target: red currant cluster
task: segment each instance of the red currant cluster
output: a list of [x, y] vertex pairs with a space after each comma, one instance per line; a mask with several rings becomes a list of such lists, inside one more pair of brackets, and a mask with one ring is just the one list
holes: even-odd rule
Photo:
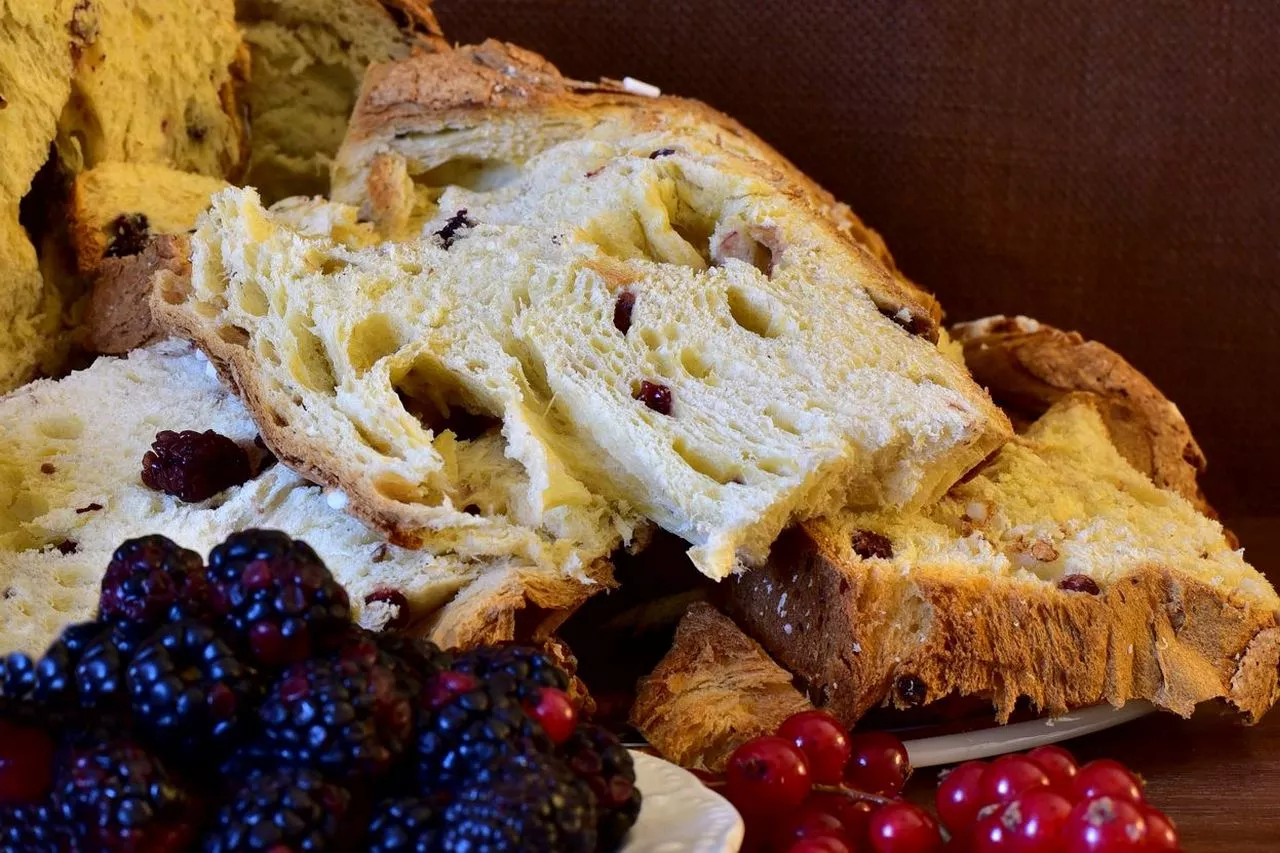
[[1040, 747], [1024, 755], [1007, 755], [990, 762], [967, 762], [942, 776], [936, 796], [937, 812], [946, 831], [929, 812], [900, 798], [911, 769], [904, 744], [885, 732], [848, 732], [836, 719], [821, 711], [807, 711], [788, 718], [774, 735], [755, 738], [734, 750], [723, 777], [704, 777], [708, 784], [724, 793], [744, 817], [747, 830], [745, 853], [933, 853], [944, 850], [956, 853], [1165, 853], [1181, 849], [1170, 819], [1145, 802], [1140, 780], [1116, 761], [1100, 760], [1079, 767], [1069, 751], [1053, 746]]

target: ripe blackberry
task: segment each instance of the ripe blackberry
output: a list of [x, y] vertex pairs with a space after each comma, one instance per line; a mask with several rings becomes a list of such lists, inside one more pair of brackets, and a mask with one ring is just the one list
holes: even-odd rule
[[201, 433], [189, 430], [178, 433], [166, 430], [157, 434], [150, 449], [143, 455], [141, 478], [145, 486], [174, 496], [187, 503], [203, 501], [226, 489], [246, 482], [253, 477], [247, 452], [229, 438], [211, 430]]
[[479, 647], [457, 654], [451, 669], [473, 675], [491, 685], [491, 689], [516, 696], [521, 702], [537, 702], [540, 687], [551, 687], [567, 692], [570, 686], [570, 678], [545, 651], [532, 647], [515, 645], [495, 645]]
[[279, 768], [274, 771], [254, 774], [248, 777], [217, 813], [203, 839], [204, 853], [232, 853], [236, 851], [319, 851], [335, 848], [350, 806], [350, 795], [345, 789], [326, 782], [320, 773], [303, 768]]
[[155, 742], [188, 755], [222, 747], [233, 740], [253, 714], [253, 705], [258, 693], [254, 672], [241, 662], [210, 626], [184, 619], [159, 629], [138, 649], [127, 669], [127, 684], [136, 726]]
[[134, 742], [123, 739], [102, 741], [73, 751], [59, 770], [56, 793], [63, 818], [72, 829], [78, 844], [75, 849], [88, 849], [110, 853], [117, 851], [145, 851], [159, 853], [185, 850], [194, 839], [199, 817], [195, 801], [169, 774], [156, 757]]
[[274, 667], [307, 659], [316, 651], [340, 641], [351, 620], [348, 596], [310, 546], [278, 531], [250, 529], [233, 535], [210, 552], [208, 572], [214, 609], [224, 618], [226, 629], [261, 663]]
[[492, 783], [471, 784], [461, 789], [445, 811], [440, 847], [445, 850], [465, 850], [471, 853], [536, 853], [554, 850], [560, 853], [594, 853], [597, 839], [595, 803], [586, 786], [569, 771], [554, 760], [509, 762], [494, 771]]
[[15, 652], [0, 659], [0, 717], [27, 717], [36, 713], [36, 706], [34, 701], [36, 685], [36, 664], [27, 654]]
[[633, 758], [616, 736], [602, 727], [590, 724], [579, 726], [566, 742], [559, 747], [559, 755], [569, 769], [585, 782], [595, 796], [597, 805], [599, 844], [601, 851], [615, 850], [636, 821], [641, 807], [641, 794], [635, 786], [636, 778]]
[[516, 756], [550, 754], [551, 743], [539, 725], [533, 722], [513, 696], [495, 692], [482, 685], [459, 694], [433, 712], [422, 712], [416, 735], [416, 767], [420, 789], [428, 791], [452, 790], [469, 781], [485, 779], [490, 771], [504, 760]]
[[0, 807], [0, 853], [66, 853], [75, 849], [69, 828], [51, 799], [34, 804], [24, 804]]
[[187, 617], [205, 619], [209, 614], [208, 588], [202, 560], [198, 554], [179, 546], [164, 536], [152, 535], [125, 541], [114, 552], [101, 584], [98, 619], [139, 638], [157, 625]]
[[411, 636], [395, 632], [385, 632], [374, 635], [374, 640], [382, 650], [400, 662], [403, 667], [423, 681], [453, 666], [453, 656], [422, 637]]
[[386, 773], [404, 752], [412, 733], [412, 710], [410, 697], [399, 686], [394, 671], [380, 663], [355, 654], [311, 659], [290, 667], [270, 689], [259, 711], [264, 737], [286, 763], [321, 769], [332, 777], [347, 781], [376, 778]]
[[368, 841], [368, 853], [431, 853], [435, 850], [439, 827], [438, 813], [431, 803], [415, 797], [400, 797], [385, 801], [378, 806], [370, 823]]

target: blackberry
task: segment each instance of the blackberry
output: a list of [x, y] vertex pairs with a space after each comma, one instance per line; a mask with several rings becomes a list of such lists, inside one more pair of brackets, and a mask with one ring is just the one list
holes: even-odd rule
[[78, 660], [74, 665], [74, 694], [81, 709], [93, 711], [101, 716], [113, 717], [127, 708], [128, 703], [125, 676], [129, 657], [127, 643], [109, 627], [105, 627], [86, 644]]
[[74, 849], [70, 831], [52, 800], [38, 803], [7, 806], [0, 806], [0, 853], [68, 853]]
[[451, 669], [473, 675], [490, 684], [491, 689], [513, 695], [521, 701], [528, 703], [537, 702], [540, 687], [550, 687], [568, 692], [571, 680], [546, 652], [533, 647], [514, 645], [494, 645], [476, 648], [457, 654]]
[[174, 496], [185, 502], [203, 501], [228, 488], [245, 483], [253, 476], [247, 452], [229, 438], [211, 430], [202, 433], [191, 431], [176, 432], [165, 430], [156, 435], [151, 448], [143, 455], [141, 477], [145, 486]]
[[350, 795], [345, 789], [326, 782], [322, 775], [312, 770], [296, 768], [279, 768], [274, 771], [252, 774], [217, 813], [203, 839], [204, 853], [231, 853], [235, 851], [318, 851], [336, 849], [350, 803]]
[[555, 760], [525, 761], [509, 762], [494, 770], [492, 783], [471, 784], [460, 790], [444, 812], [441, 848], [445, 850], [464, 850], [470, 853], [540, 853], [553, 850], [559, 853], [594, 853], [597, 839], [595, 805], [590, 793], [579, 779]]
[[458, 694], [432, 713], [424, 712], [419, 722], [416, 740], [416, 769], [420, 788], [425, 791], [452, 790], [469, 781], [487, 779], [494, 766], [512, 757], [547, 754], [551, 751], [551, 743], [539, 725], [532, 721], [514, 697], [480, 686]]
[[136, 652], [127, 670], [127, 684], [136, 726], [155, 742], [190, 754], [224, 746], [237, 736], [249, 718], [258, 693], [253, 671], [239, 660], [228, 645], [220, 639], [212, 628], [191, 620], [183, 620], [161, 628]]
[[347, 595], [309, 545], [278, 531], [250, 529], [233, 535], [210, 552], [208, 572], [214, 608], [224, 618], [227, 631], [261, 663], [273, 666], [305, 660], [318, 650], [339, 642], [350, 623], [350, 607]]
[[370, 824], [367, 844], [369, 853], [430, 853], [434, 850], [438, 833], [438, 812], [429, 801], [413, 797], [400, 797], [385, 801], [377, 807]]
[[36, 664], [27, 654], [15, 652], [0, 659], [0, 716], [25, 717], [35, 713]]
[[453, 656], [424, 638], [392, 632], [374, 634], [374, 640], [381, 650], [395, 658], [406, 670], [415, 674], [423, 681], [453, 666]]
[[579, 726], [565, 743], [560, 746], [559, 755], [569, 769], [587, 784], [595, 797], [597, 806], [599, 846], [601, 851], [615, 850], [636, 821], [641, 807], [641, 794], [635, 786], [636, 776], [632, 756], [615, 735], [598, 725], [586, 724]]
[[63, 818], [70, 826], [78, 843], [77, 849], [88, 849], [110, 853], [117, 851], [145, 851], [156, 853], [185, 850], [194, 839], [199, 816], [194, 800], [170, 775], [157, 758], [129, 739], [112, 739], [73, 751], [59, 771], [56, 793]]
[[308, 660], [290, 667], [273, 686], [259, 710], [264, 738], [287, 763], [317, 768], [335, 778], [347, 781], [376, 778], [386, 773], [405, 751], [412, 732], [412, 709], [409, 695], [402, 690], [392, 669], [360, 655], [350, 654]]
[[125, 541], [115, 550], [101, 583], [98, 618], [139, 639], [157, 625], [187, 617], [207, 619], [209, 615], [209, 597], [203, 562], [198, 554], [179, 546], [164, 536], [152, 535]]
[[65, 711], [77, 705], [75, 669], [89, 644], [107, 633], [110, 629], [98, 623], [78, 623], [68, 626], [50, 646], [36, 665], [34, 692], [35, 699], [44, 708], [59, 711]]

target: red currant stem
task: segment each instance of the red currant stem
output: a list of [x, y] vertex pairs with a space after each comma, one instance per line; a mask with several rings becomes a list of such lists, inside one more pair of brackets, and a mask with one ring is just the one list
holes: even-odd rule
[[814, 792], [828, 794], [835, 794], [854, 800], [870, 802], [880, 806], [887, 805], [896, 801], [895, 800], [860, 790], [848, 788], [840, 785], [815, 784], [811, 787]]

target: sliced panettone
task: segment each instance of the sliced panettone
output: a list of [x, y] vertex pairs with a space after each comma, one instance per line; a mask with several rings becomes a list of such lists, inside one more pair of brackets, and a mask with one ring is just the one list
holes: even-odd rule
[[1024, 316], [994, 316], [952, 326], [951, 335], [963, 346], [965, 360], [977, 381], [986, 387], [997, 401], [1016, 421], [1031, 422], [1066, 394], [1084, 390], [1099, 396], [1099, 409], [1109, 429], [1113, 442], [1127, 461], [1161, 487], [1173, 489], [1206, 513], [1213, 514], [1196, 480], [1205, 469], [1205, 457], [1178, 409], [1153, 383], [1117, 353], [1100, 342], [1087, 340], [1077, 332], [1065, 332]]
[[416, 49], [442, 49], [443, 41], [427, 3], [422, 0], [236, 0], [236, 12], [252, 57], [252, 70], [246, 90], [253, 126], [251, 159], [245, 183], [258, 189], [269, 202], [289, 196], [327, 194], [329, 162], [341, 142], [365, 72], [369, 64], [403, 58]]
[[1201, 702], [1220, 698], [1254, 721], [1277, 700], [1277, 664], [1280, 657], [1280, 597], [1228, 542], [1221, 527], [1173, 491], [1158, 488], [1114, 448], [1095, 394], [1077, 394], [1059, 400], [1026, 433], [1010, 442], [975, 476], [920, 513], [848, 513], [802, 524], [778, 540], [766, 569], [743, 576], [731, 586], [732, 610], [739, 624], [807, 685], [809, 697], [850, 724], [873, 706], [913, 707], [954, 695], [988, 697], [1002, 720], [1022, 697], [1049, 714], [1099, 703], [1144, 699], [1186, 716]]
[[679, 624], [673, 646], [652, 674], [640, 680], [630, 721], [665, 758], [681, 765], [719, 772], [736, 746], [754, 737], [773, 733], [787, 717], [813, 707], [792, 684], [792, 675], [773, 661], [756, 642], [750, 639], [728, 618], [707, 603], [693, 604]]
[[479, 533], [467, 550], [399, 548], [339, 509], [342, 502], [279, 464], [266, 467], [250, 481], [193, 504], [144, 486], [140, 478], [142, 458], [160, 430], [215, 430], [251, 450], [258, 430], [240, 401], [218, 381], [208, 361], [185, 345], [170, 341], [135, 351], [126, 358], [100, 358], [91, 367], [58, 381], [37, 381], [0, 399], [0, 648], [39, 653], [66, 623], [93, 618], [99, 582], [114, 549], [126, 538], [159, 532], [203, 554], [232, 532], [251, 527], [277, 528], [310, 543], [349, 591], [360, 622], [375, 629], [393, 621], [420, 623], [433, 638], [449, 644], [541, 637], [582, 600], [611, 583], [606, 548], [590, 552], [551, 542], [527, 548], [531, 533], [514, 529], [507, 540], [491, 535], [487, 554]]
[[[886, 270], [838, 233], [767, 166], [689, 137], [667, 156], [650, 156], [665, 135], [571, 140], [530, 157], [506, 185], [483, 192], [450, 187], [417, 237], [383, 243], [352, 207], [314, 205], [299, 226], [296, 211], [265, 211], [252, 190], [222, 192], [193, 237], [193, 274], [158, 291], [152, 306], [164, 326], [197, 342], [236, 381], [274, 451], [306, 476], [344, 490], [357, 514], [411, 545], [501, 512], [535, 528], [583, 511], [594, 495], [606, 495], [620, 512], [635, 509], [693, 544], [693, 562], [713, 578], [763, 560], [773, 539], [792, 519], [848, 506], [917, 506], [934, 499], [1008, 437], [1008, 422], [958, 365], [884, 313], [868, 293], [890, 281]], [[465, 484], [484, 474], [466, 438], [489, 423], [502, 428], [503, 452], [527, 471], [529, 489], [517, 507], [485, 506], [469, 517]], [[757, 233], [767, 262], [726, 254], [725, 242]]]
[[[564, 78], [545, 58], [519, 47], [494, 41], [375, 67], [370, 72], [351, 120], [351, 128], [333, 166], [333, 199], [357, 206], [386, 233], [395, 233], [446, 208], [440, 196], [449, 187], [482, 193], [515, 179], [529, 159], [553, 147], [584, 140], [615, 141], [625, 138], [657, 159], [681, 151], [720, 149], [748, 160], [801, 203], [827, 220], [843, 238], [870, 252], [892, 272], [891, 277], [865, 285], [876, 304], [902, 324], [933, 339], [942, 313], [935, 299], [899, 273], [882, 239], [852, 212], [770, 146], [733, 119], [695, 100], [634, 94], [618, 82], [589, 83]], [[759, 231], [724, 229], [711, 252], [757, 264], [767, 262], [769, 236]]]

